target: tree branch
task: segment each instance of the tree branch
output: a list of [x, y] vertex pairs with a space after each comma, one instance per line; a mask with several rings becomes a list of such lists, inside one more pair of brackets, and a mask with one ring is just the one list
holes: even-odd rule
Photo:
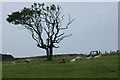
[[57, 38], [54, 42], [54, 43], [58, 43], [64, 39], [64, 38], [69, 37], [73, 34], [71, 34], [69, 35], [63, 36], [59, 38]]
[[71, 21], [71, 17], [69, 13], [69, 21], [66, 26], [65, 28], [60, 28], [60, 30], [62, 30], [67, 29], [70, 24], [75, 20], [73, 18]]

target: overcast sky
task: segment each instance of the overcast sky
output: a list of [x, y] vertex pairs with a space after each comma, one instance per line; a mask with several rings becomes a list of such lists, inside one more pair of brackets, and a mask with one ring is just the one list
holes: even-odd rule
[[[57, 49], [54, 49], [54, 54], [63, 53], [86, 53], [84, 52], [88, 53], [92, 50], [99, 50], [103, 52], [105, 51], [116, 50], [118, 49], [118, 7], [117, 2], [78, 2], [74, 3], [66, 2], [62, 2], [58, 3], [55, 3], [63, 8], [63, 10], [62, 14], [65, 15], [65, 20], [63, 24], [64, 24], [68, 21], [66, 21], [68, 18], [68, 13], [70, 13], [71, 17], [75, 19], [73, 23], [69, 26], [69, 28], [66, 32], [66, 34], [68, 34], [72, 33], [72, 36], [68, 38], [66, 38], [59, 44], [57, 44], [61, 47]], [[22, 9], [26, 6], [27, 7], [31, 7], [29, 6], [33, 3], [23, 2], [5, 2], [3, 3], [2, 4], [2, 47], [2, 52], [5, 53], [9, 53], [13, 55], [15, 57], [36, 56], [39, 55], [46, 55], [44, 50], [41, 49], [36, 46], [36, 43], [32, 38], [28, 31], [24, 29], [20, 29], [23, 27], [19, 25], [20, 26], [13, 25], [7, 22], [6, 19], [7, 15], [11, 13], [11, 12], [18, 11]], [[49, 4], [51, 3], [46, 3]]]

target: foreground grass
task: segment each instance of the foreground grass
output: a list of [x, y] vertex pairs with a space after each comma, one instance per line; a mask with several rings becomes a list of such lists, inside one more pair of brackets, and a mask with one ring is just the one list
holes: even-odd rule
[[103, 56], [99, 59], [85, 60], [80, 60], [76, 62], [70, 62], [68, 58], [66, 58], [67, 60], [68, 61], [64, 64], [59, 64], [57, 63], [61, 60], [58, 58], [54, 58], [54, 60], [49, 62], [50, 61], [47, 61], [37, 60], [28, 64], [23, 63], [11, 64], [3, 64], [3, 74], [2, 72], [3, 78], [117, 78], [118, 76], [118, 56], [116, 55], [109, 55], [107, 56]]

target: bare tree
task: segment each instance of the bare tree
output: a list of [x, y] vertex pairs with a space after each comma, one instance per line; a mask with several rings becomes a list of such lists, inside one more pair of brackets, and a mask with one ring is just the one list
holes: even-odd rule
[[54, 4], [53, 4], [46, 6], [43, 2], [42, 4], [38, 3], [34, 3], [30, 8], [23, 7], [25, 8], [19, 11], [11, 13], [13, 14], [8, 15], [7, 19], [6, 20], [10, 23], [15, 24], [13, 25], [17, 25], [19, 24], [23, 26], [29, 31], [32, 36], [32, 37], [36, 42], [38, 47], [46, 50], [47, 58], [47, 60], [52, 60], [53, 50], [53, 48], [57, 48], [60, 47], [55, 45], [57, 44], [63, 40], [65, 38], [71, 36], [71, 34], [69, 35], [65, 35], [65, 33], [61, 31], [69, 28], [67, 27], [73, 22], [73, 18], [72, 21], [70, 16], [69, 14], [69, 19], [66, 25], [67, 26], [62, 27], [62, 22], [64, 18], [64, 15], [61, 16], [62, 7], [61, 9], [61, 7]]

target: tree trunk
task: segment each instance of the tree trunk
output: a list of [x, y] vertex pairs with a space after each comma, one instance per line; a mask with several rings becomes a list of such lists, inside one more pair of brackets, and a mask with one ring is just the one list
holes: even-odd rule
[[53, 54], [53, 47], [50, 47], [49, 51], [50, 49], [50, 60], [52, 60]]
[[47, 56], [47, 60], [50, 61], [52, 60], [53, 50], [53, 48], [47, 48], [46, 51]]
[[49, 60], [49, 49], [47, 47], [46, 51], [47, 57], [48, 62]]

